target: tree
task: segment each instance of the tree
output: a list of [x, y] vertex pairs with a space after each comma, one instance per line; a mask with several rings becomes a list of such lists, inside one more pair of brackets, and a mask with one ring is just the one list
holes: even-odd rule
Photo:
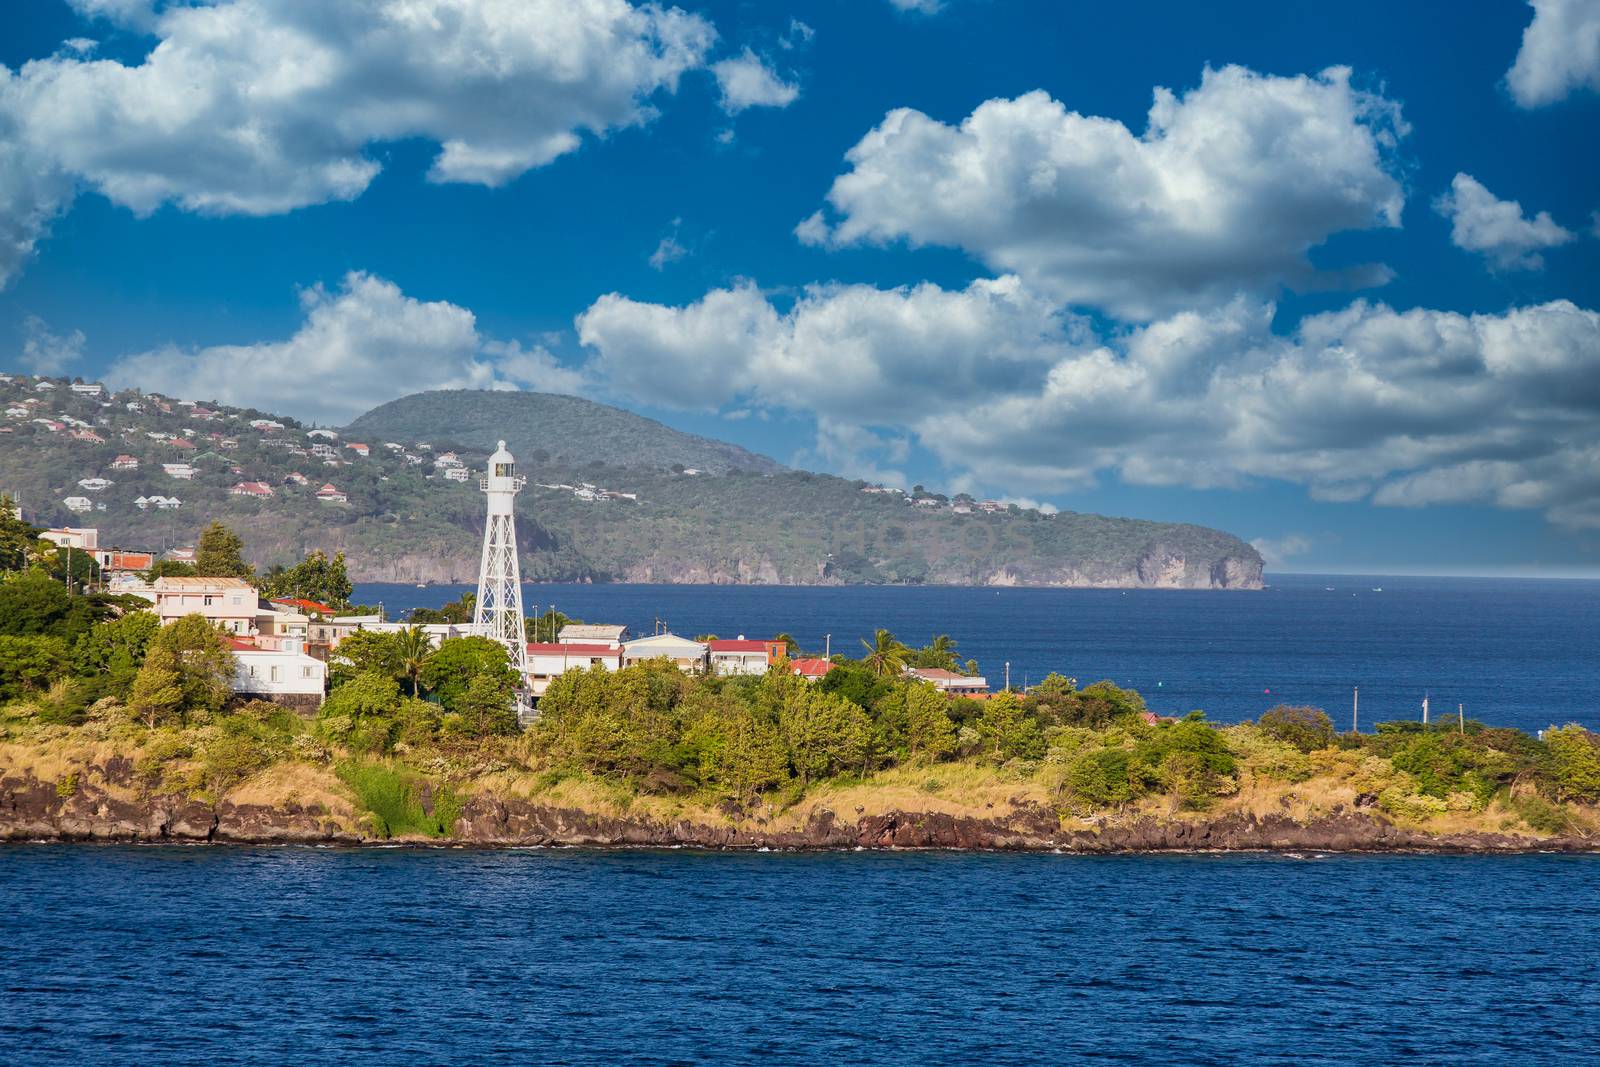
[[1014, 758], [1037, 758], [1043, 754], [1044, 742], [1037, 720], [1026, 714], [1021, 701], [1014, 692], [1004, 691], [985, 701], [977, 723], [978, 732], [986, 748], [996, 760], [1001, 762]]
[[274, 568], [263, 585], [263, 594], [272, 597], [289, 597], [316, 601], [340, 610], [348, 606], [354, 588], [349, 578], [344, 553], [338, 553], [330, 560], [321, 549], [309, 553], [302, 562], [290, 568]]
[[960, 671], [962, 666], [956, 651], [956, 642], [947, 635], [940, 634], [936, 636], [928, 645], [910, 654], [908, 661], [911, 665], [923, 668], [933, 668]]
[[334, 687], [324, 703], [322, 713], [324, 718], [344, 715], [356, 720], [388, 715], [398, 707], [401, 699], [399, 684], [390, 674], [373, 671], [364, 671]]
[[809, 690], [782, 710], [779, 721], [779, 728], [791, 762], [803, 783], [833, 775], [848, 768], [860, 766], [868, 751], [872, 723], [863, 710], [849, 701], [834, 694]]
[[35, 569], [0, 581], [0, 634], [15, 635], [48, 635], [70, 640], [75, 639], [92, 625], [96, 605], [85, 597], [72, 595], [61, 582], [53, 580], [43, 570]]
[[750, 804], [762, 790], [782, 783], [787, 776], [787, 757], [782, 740], [775, 728], [740, 704], [702, 714], [686, 733], [686, 743], [699, 752], [699, 770], [703, 781], [721, 788], [740, 803]]
[[253, 576], [253, 569], [242, 559], [243, 543], [239, 536], [219, 521], [213, 521], [203, 529], [198, 540], [194, 567], [196, 575], [204, 577], [230, 577], [250, 580]]
[[130, 699], [132, 709], [142, 722], [151, 729], [180, 718], [185, 698], [183, 678], [178, 654], [169, 647], [159, 646], [151, 650], [133, 683]]
[[0, 572], [20, 571], [53, 558], [56, 546], [39, 538], [40, 530], [22, 519], [19, 510], [9, 495], [0, 495]]
[[783, 644], [785, 649], [784, 656], [792, 660], [801, 656], [801, 649], [796, 639], [786, 632], [777, 634], [774, 640]]
[[916, 684], [907, 687], [905, 733], [907, 757], [911, 761], [928, 760], [935, 761], [949, 756], [955, 750], [957, 734], [955, 727], [946, 710], [947, 699], [931, 685]]
[[420, 673], [433, 652], [431, 640], [421, 626], [412, 626], [395, 635], [394, 647], [400, 673], [407, 682], [410, 695], [420, 696]]
[[196, 712], [218, 712], [225, 705], [231, 693], [235, 662], [224, 635], [199, 614], [190, 614], [159, 630], [146, 657], [146, 665], [158, 649], [172, 652], [176, 660], [181, 692], [181, 701], [178, 710], [183, 719]]
[[501, 644], [487, 638], [475, 636], [445, 640], [427, 659], [419, 673], [419, 682], [433, 693], [440, 705], [448, 711], [462, 712], [461, 702], [474, 678], [482, 674], [492, 679], [497, 692], [502, 692], [508, 704], [520, 680], [510, 665], [508, 652]]
[[909, 650], [887, 629], [880, 628], [875, 631], [874, 641], [870, 643], [863, 639], [861, 643], [868, 653], [861, 660], [877, 677], [893, 676], [903, 672]]
[[94, 624], [73, 646], [73, 670], [79, 677], [88, 679], [94, 697], [113, 696], [126, 701], [149, 648], [160, 628], [159, 620], [152, 611], [140, 610], [129, 612], [117, 618]]
[[404, 676], [398, 634], [359, 630], [341, 640], [333, 654], [332, 663], [335, 686], [354, 675], [364, 673], [378, 673], [397, 679]]
[[196, 572], [195, 566], [190, 563], [176, 560], [162, 559], [155, 562], [143, 575], [146, 581], [153, 582], [162, 577], [184, 577], [195, 576]]
[[1600, 799], [1600, 738], [1583, 727], [1573, 724], [1545, 731], [1544, 739], [1552, 758], [1557, 785], [1563, 797], [1593, 802]]
[[474, 675], [458, 700], [456, 709], [466, 722], [473, 736], [480, 737], [515, 734], [518, 726], [511, 693], [491, 672]]
[[47, 689], [51, 683], [65, 674], [69, 663], [69, 649], [65, 641], [56, 637], [37, 635], [15, 636], [0, 636], [0, 700], [11, 700], [31, 692]]
[[1257, 724], [1269, 737], [1292, 745], [1306, 753], [1332, 745], [1335, 733], [1331, 720], [1322, 709], [1306, 706], [1290, 706], [1280, 704], [1263, 713]]

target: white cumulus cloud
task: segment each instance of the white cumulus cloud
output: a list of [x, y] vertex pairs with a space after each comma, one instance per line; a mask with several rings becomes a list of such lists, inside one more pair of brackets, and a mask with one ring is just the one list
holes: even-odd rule
[[805, 413], [819, 421], [819, 454], [844, 457], [855, 471], [882, 464], [871, 443], [909, 437], [939, 457], [949, 471], [1017, 492], [1060, 492], [1112, 475], [1129, 484], [1236, 488], [1274, 479], [1305, 485], [1315, 498], [1398, 504], [1439, 502], [1447, 485], [1459, 500], [1538, 509], [1568, 527], [1600, 525], [1600, 315], [1563, 300], [1481, 316], [1356, 302], [1342, 310], [1306, 317], [1288, 337], [1272, 332], [1273, 305], [1242, 297], [1209, 310], [1180, 312], [1130, 331], [1102, 333], [1009, 275], [950, 291], [930, 284], [891, 290], [839, 285], [811, 287], [784, 310], [750, 282], [677, 307], [604, 296], [578, 318], [579, 339], [592, 350], [588, 373], [613, 393], [651, 404], [694, 408], [751, 407]]
[[1033, 286], [1071, 303], [1099, 306], [1127, 318], [1146, 318], [1201, 301], [1216, 303], [1241, 290], [1269, 294], [1281, 285], [1376, 284], [1388, 279], [1387, 269], [1370, 265], [1336, 275], [1318, 275], [1307, 254], [1335, 232], [1399, 225], [1404, 196], [1391, 158], [1398, 138], [1408, 132], [1398, 105], [1380, 94], [1354, 88], [1349, 69], [1331, 68], [1315, 76], [1275, 77], [1233, 66], [1204, 72], [1199, 86], [1180, 94], [1158, 87], [1142, 134], [1114, 120], [1077, 114], [1041, 91], [985, 102], [955, 127], [908, 108], [893, 111], [845, 155], [850, 168], [836, 179], [826, 197], [836, 222], [808, 218], [798, 232], [802, 240], [840, 245], [899, 242], [960, 247], [994, 269], [1019, 274]]
[[747, 47], [738, 56], [716, 62], [711, 68], [720, 89], [722, 109], [729, 114], [735, 114], [752, 107], [786, 107], [797, 99], [800, 91], [798, 84], [784, 81], [764, 60]]
[[75, 0], [81, 12], [147, 28], [158, 41], [139, 64], [63, 55], [27, 62], [16, 72], [0, 68], [0, 281], [16, 268], [76, 186], [87, 187], [142, 215], [168, 203], [206, 213], [264, 215], [359, 196], [381, 169], [372, 145], [418, 137], [438, 144], [430, 179], [497, 186], [577, 148], [585, 132], [596, 136], [650, 120], [654, 95], [675, 90], [681, 74], [703, 66], [717, 32], [707, 20], [680, 10], [617, 0], [350, 0], [335, 4], [280, 0], [232, 0], [161, 8], [125, 0]]
[[471, 311], [447, 302], [425, 302], [406, 296], [392, 281], [352, 271], [335, 291], [317, 286], [302, 292], [304, 324], [287, 340], [190, 348], [168, 347], [122, 358], [106, 373], [107, 381], [117, 386], [134, 386], [177, 396], [216, 400], [334, 424], [345, 422], [378, 404], [415, 391], [450, 388], [508, 388], [522, 385], [547, 391], [575, 393], [582, 390], [582, 376], [558, 363], [545, 348], [482, 338]]
[[1528, 0], [1534, 9], [1534, 18], [1524, 32], [1521, 46], [1506, 79], [1513, 99], [1523, 108], [1532, 108], [1555, 103], [1580, 88], [1600, 92], [1600, 4], [1592, 0]]
[[1519, 202], [1501, 200], [1470, 175], [1457, 173], [1449, 191], [1434, 201], [1435, 210], [1452, 222], [1452, 242], [1456, 247], [1481, 254], [1498, 270], [1541, 270], [1545, 264], [1539, 251], [1572, 242], [1574, 235], [1553, 221], [1548, 212], [1541, 211], [1531, 219], [1525, 216]]

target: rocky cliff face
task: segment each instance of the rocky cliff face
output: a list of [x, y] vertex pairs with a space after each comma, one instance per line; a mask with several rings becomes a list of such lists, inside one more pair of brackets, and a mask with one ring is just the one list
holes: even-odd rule
[[[1428, 851], [1497, 852], [1532, 851], [1600, 851], [1600, 841], [1571, 837], [1540, 838], [1490, 833], [1434, 834], [1398, 827], [1366, 810], [1341, 810], [1309, 822], [1298, 822], [1286, 814], [1102, 821], [1092, 825], [1066, 825], [1056, 813], [1036, 804], [1020, 804], [1007, 814], [978, 818], [931, 811], [843, 815], [819, 808], [802, 825], [778, 827], [757, 816], [733, 816], [721, 821], [670, 821], [614, 816], [534, 803], [522, 799], [479, 794], [468, 799], [449, 844], [480, 846], [695, 847], [714, 849], [886, 849], [921, 848], [1102, 853], [1199, 850]], [[217, 804], [168, 795], [132, 795], [117, 786], [133, 783], [131, 762], [112, 759], [86, 784], [65, 795], [58, 785], [23, 775], [0, 777], [0, 841], [183, 842], [364, 845], [378, 843], [365, 821], [347, 809], [289, 802], [271, 806], [223, 801]], [[417, 844], [446, 844], [419, 838]]]

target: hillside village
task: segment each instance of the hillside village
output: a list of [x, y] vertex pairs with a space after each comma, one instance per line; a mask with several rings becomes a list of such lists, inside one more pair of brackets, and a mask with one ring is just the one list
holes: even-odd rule
[[[533, 443], [520, 454], [533, 482], [519, 504], [523, 575], [527, 580], [782, 584], [962, 584], [1258, 588], [1261, 557], [1236, 537], [1203, 527], [1064, 512], [1053, 514], [915, 487], [909, 491], [790, 469], [721, 443], [697, 438], [603, 405], [540, 394], [422, 394], [379, 408], [344, 429], [309, 425], [285, 416], [63, 378], [0, 374], [0, 490], [20, 502], [25, 516], [46, 526], [95, 525], [106, 545], [164, 552], [190, 545], [204, 520], [215, 518], [248, 530], [255, 565], [289, 564], [316, 547], [345, 552], [359, 581], [460, 582], [475, 577], [481, 507], [471, 470], [483, 463], [482, 426], [451, 421], [473, 396], [508, 414], [523, 410], [522, 436]], [[559, 427], [541, 427], [540, 412], [580, 404]], [[621, 433], [631, 451], [603, 435]]]

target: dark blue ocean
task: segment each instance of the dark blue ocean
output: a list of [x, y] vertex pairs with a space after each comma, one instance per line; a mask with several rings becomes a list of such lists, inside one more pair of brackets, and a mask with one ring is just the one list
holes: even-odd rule
[[[766, 636], [788, 631], [808, 650], [823, 651], [829, 633], [834, 651], [857, 656], [875, 627], [887, 627], [911, 645], [948, 632], [995, 686], [1002, 684], [1009, 661], [1011, 683], [1020, 687], [1053, 670], [1087, 683], [1104, 678], [1140, 690], [1152, 707], [1167, 713], [1201, 709], [1222, 722], [1253, 718], [1278, 702], [1320, 705], [1345, 729], [1350, 726], [1353, 689], [1360, 687], [1360, 724], [1419, 716], [1426, 695], [1435, 714], [1454, 716], [1461, 704], [1469, 718], [1531, 730], [1575, 720], [1600, 729], [1600, 581], [1270, 575], [1270, 587], [1259, 592], [871, 587], [846, 588], [629, 585], [528, 585], [523, 590], [528, 615], [549, 606], [588, 621], [628, 624], [634, 633], [650, 634], [659, 618], [681, 635]], [[417, 606], [438, 607], [470, 586], [365, 585], [356, 590], [359, 601], [384, 604], [393, 618]]]
[[14, 846], [0, 853], [0, 1063], [23, 1064], [1021, 1064], [1594, 1064], [1600, 1040], [1600, 858], [1558, 856], [1493, 857], [1196, 855], [1105, 858], [947, 853], [701, 854], [682, 852], [312, 850], [175, 847]]

